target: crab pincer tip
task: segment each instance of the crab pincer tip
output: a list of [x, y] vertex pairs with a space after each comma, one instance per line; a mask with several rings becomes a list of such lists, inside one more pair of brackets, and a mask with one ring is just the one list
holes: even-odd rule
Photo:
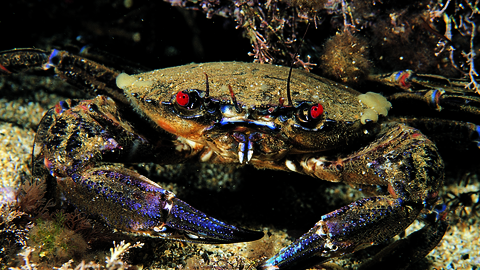
[[202, 212], [192, 207], [183, 201], [175, 197], [173, 201], [166, 224], [170, 229], [174, 229], [183, 235], [183, 239], [178, 239], [190, 242], [201, 243], [226, 243], [245, 242], [257, 240], [263, 237], [263, 232], [249, 230], [236, 227], [209, 216]]
[[325, 241], [312, 229], [287, 247], [283, 248], [279, 253], [268, 259], [258, 266], [256, 270], [270, 270], [279, 269], [283, 270], [294, 269], [304, 269], [323, 262], [328, 259], [317, 254], [325, 249]]

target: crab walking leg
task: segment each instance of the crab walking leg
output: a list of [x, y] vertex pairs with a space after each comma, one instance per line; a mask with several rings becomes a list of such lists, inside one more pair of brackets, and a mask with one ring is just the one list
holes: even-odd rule
[[421, 229], [397, 241], [386, 247], [366, 262], [361, 264], [357, 269], [358, 270], [374, 269], [396, 269], [400, 270], [407, 269], [411, 264], [428, 255], [439, 243], [448, 228], [448, 223], [444, 218], [445, 216], [425, 226]]
[[[19, 73], [29, 69], [46, 70], [53, 69], [56, 75], [70, 84], [81, 89], [83, 88], [94, 95], [108, 95], [114, 99], [128, 105], [128, 100], [120, 89], [116, 85], [116, 79], [120, 72], [106, 66], [80, 56], [75, 55], [68, 52], [55, 49], [48, 51], [39, 49], [25, 48], [19, 48], [0, 52], [0, 75], [5, 74]], [[130, 67], [121, 66], [121, 70], [131, 70]]]
[[417, 216], [422, 208], [419, 206], [404, 206], [401, 200], [384, 197], [372, 197], [363, 199], [323, 216], [320, 221], [315, 224], [315, 226], [289, 246], [283, 249], [276, 255], [265, 262], [261, 269], [302, 269], [328, 260], [331, 258], [341, 256], [369, 246], [394, 236], [406, 228]]
[[[406, 229], [418, 216], [423, 209], [430, 210], [437, 199], [438, 189], [442, 182], [443, 163], [433, 143], [417, 130], [400, 124], [384, 124], [384, 131], [380, 132], [377, 140], [360, 150], [346, 157], [336, 159], [320, 157], [303, 157], [298, 160], [288, 162], [291, 169], [302, 168], [306, 174], [336, 182], [347, 182], [359, 185], [381, 185], [387, 188], [377, 196], [361, 199], [326, 215], [322, 216], [320, 221], [307, 233], [261, 265], [259, 269], [299, 269], [317, 264], [332, 258], [356, 251], [391, 238]], [[438, 241], [443, 237], [443, 233], [438, 233]]]
[[[39, 128], [35, 142], [35, 147], [41, 149], [35, 158], [56, 180], [57, 189], [61, 197], [87, 213], [98, 216], [115, 229], [124, 233], [200, 243], [227, 243], [256, 240], [262, 237], [264, 233], [243, 229], [224, 223], [197, 210], [176, 197], [172, 192], [166, 190], [138, 173], [113, 164], [123, 162], [166, 162], [174, 153], [175, 145], [166, 137], [162, 140], [142, 136], [131, 123], [126, 121], [123, 107], [111, 99], [101, 96], [91, 100], [61, 102], [47, 113]], [[190, 155], [186, 154], [181, 158], [188, 159]], [[193, 150], [187, 152], [192, 154]]]

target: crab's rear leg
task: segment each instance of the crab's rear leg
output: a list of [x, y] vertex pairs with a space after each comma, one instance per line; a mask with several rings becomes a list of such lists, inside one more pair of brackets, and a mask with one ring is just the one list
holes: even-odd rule
[[120, 72], [106, 66], [80, 56], [64, 51], [54, 49], [51, 51], [29, 48], [16, 49], [0, 52], [0, 74], [9, 74], [22, 72], [29, 69], [49, 70], [53, 69], [56, 75], [72, 85], [80, 89], [84, 89], [94, 95], [101, 95], [105, 94], [122, 103], [128, 104], [128, 101], [121, 90], [116, 86], [116, 79]]
[[33, 68], [41, 69], [44, 64], [48, 61], [48, 53], [43, 50], [31, 48], [26, 49], [15, 49], [3, 51], [0, 52], [0, 74], [10, 74], [24, 71], [25, 70]]
[[[226, 243], [255, 240], [262, 237], [264, 233], [242, 229], [228, 224], [202, 213], [176, 197], [172, 192], [168, 191], [141, 175], [117, 164], [121, 162], [163, 162], [167, 160], [180, 160], [189, 158], [188, 154], [175, 159], [175, 146], [168, 134], [155, 132], [150, 138], [140, 135], [139, 130], [126, 121], [128, 113], [122, 113], [126, 108], [107, 97], [99, 96], [92, 100], [62, 102], [49, 111], [40, 125], [36, 140], [35, 147], [40, 150], [36, 157], [37, 162], [41, 162], [46, 171], [56, 179], [56, 185], [61, 197], [85, 212], [99, 217], [115, 229], [125, 233], [185, 241], [205, 243]], [[146, 134], [153, 133], [153, 130], [143, 130]], [[161, 134], [163, 139], [155, 138]]]
[[421, 229], [397, 241], [383, 249], [372, 258], [358, 266], [357, 270], [378, 269], [407, 269], [415, 262], [425, 257], [432, 250], [436, 247], [448, 228], [448, 222], [443, 219], [440, 219], [435, 222], [429, 223]]
[[[378, 190], [378, 196], [362, 199], [323, 216], [311, 230], [261, 265], [259, 269], [300, 269], [317, 264], [342, 255], [347, 254], [384, 241], [396, 235], [406, 229], [424, 210], [428, 213], [437, 200], [438, 190], [443, 181], [443, 163], [433, 143], [417, 130], [400, 124], [390, 123], [383, 125], [383, 131], [379, 134], [378, 139], [360, 150], [346, 157], [340, 157], [336, 159], [314, 156], [304, 156], [295, 160], [288, 160], [289, 168], [324, 179], [335, 181], [348, 182], [361, 185], [372, 185], [385, 186], [384, 190]], [[438, 243], [443, 236], [444, 230], [436, 235], [431, 241]]]

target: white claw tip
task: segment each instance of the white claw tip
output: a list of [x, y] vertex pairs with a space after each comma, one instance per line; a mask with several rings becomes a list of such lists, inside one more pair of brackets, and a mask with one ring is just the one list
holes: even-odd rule
[[295, 172], [297, 171], [295, 163], [291, 160], [286, 160], [285, 163], [286, 167], [290, 170]]

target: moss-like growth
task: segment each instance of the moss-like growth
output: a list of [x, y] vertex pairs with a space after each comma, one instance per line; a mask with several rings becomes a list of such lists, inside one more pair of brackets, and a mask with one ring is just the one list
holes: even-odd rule
[[328, 1], [326, 0], [285, 0], [284, 2], [288, 3], [292, 6], [306, 7], [307, 8], [315, 10], [319, 10], [323, 8], [324, 6]]
[[64, 227], [65, 215], [61, 212], [56, 214], [54, 221], [47, 220], [47, 221], [39, 219], [36, 225], [30, 230], [29, 235], [28, 246], [35, 248], [32, 254], [32, 261], [43, 262], [51, 264], [63, 263], [74, 257], [78, 257], [85, 253], [87, 248], [87, 244], [81, 235]]
[[350, 84], [361, 82], [369, 73], [371, 62], [367, 59], [368, 49], [368, 43], [359, 36], [354, 35], [348, 31], [343, 31], [330, 38], [326, 43], [324, 47], [325, 51], [321, 58], [322, 61], [320, 66], [326, 75], [332, 77], [345, 83]]

